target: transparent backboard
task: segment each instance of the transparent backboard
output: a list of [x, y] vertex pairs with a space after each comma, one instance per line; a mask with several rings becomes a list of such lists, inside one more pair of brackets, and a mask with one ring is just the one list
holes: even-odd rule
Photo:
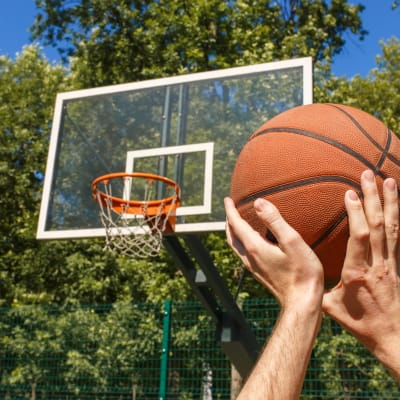
[[101, 175], [116, 172], [146, 172], [165, 176], [178, 182], [181, 188], [181, 206], [177, 211], [176, 233], [225, 230], [225, 214], [222, 199], [229, 194], [231, 174], [238, 154], [252, 133], [267, 120], [287, 109], [312, 102], [312, 66], [311, 57], [291, 60], [255, 65], [91, 89], [62, 93], [57, 95], [37, 234], [38, 239], [78, 238], [105, 236], [105, 231], [101, 224], [98, 207], [92, 196], [91, 182]]

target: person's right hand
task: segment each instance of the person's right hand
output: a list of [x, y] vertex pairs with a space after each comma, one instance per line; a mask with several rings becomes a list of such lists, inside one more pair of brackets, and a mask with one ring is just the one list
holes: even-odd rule
[[278, 300], [283, 307], [291, 307], [301, 309], [305, 313], [311, 310], [321, 314], [321, 305], [324, 285], [323, 280], [323, 269], [319, 259], [309, 246], [305, 243], [300, 234], [287, 223], [273, 204], [261, 198], [254, 201], [254, 208], [258, 217], [276, 238], [277, 243], [273, 243], [256, 232], [240, 215], [231, 198], [225, 198], [225, 205], [227, 220], [227, 241], [246, 267]]

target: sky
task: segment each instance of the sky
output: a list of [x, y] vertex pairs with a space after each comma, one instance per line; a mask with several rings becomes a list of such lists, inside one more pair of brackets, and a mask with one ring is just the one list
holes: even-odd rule
[[[333, 67], [333, 71], [336, 75], [350, 78], [357, 74], [364, 76], [376, 66], [375, 59], [376, 55], [381, 53], [380, 41], [388, 39], [393, 36], [400, 38], [400, 9], [393, 11], [391, 7], [392, 0], [355, 0], [350, 3], [362, 3], [366, 7], [362, 15], [364, 27], [369, 33], [365, 40], [361, 42], [349, 34], [345, 36], [346, 44], [341, 54], [336, 56]], [[17, 52], [21, 52], [23, 46], [30, 43], [28, 30], [33, 22], [36, 11], [34, 0], [0, 0], [0, 55], [7, 55], [13, 58]], [[58, 53], [51, 48], [45, 48], [44, 52], [50, 61], [58, 62]]]

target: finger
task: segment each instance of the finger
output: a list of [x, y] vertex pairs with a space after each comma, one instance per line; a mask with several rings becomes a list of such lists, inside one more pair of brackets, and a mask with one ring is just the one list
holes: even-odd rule
[[227, 220], [226, 225], [226, 236], [228, 244], [240, 258], [242, 258], [246, 256], [246, 252], [242, 243], [236, 238], [232, 232], [232, 229], [230, 225]]
[[251, 227], [240, 215], [232, 199], [228, 197], [224, 199], [226, 215], [230, 233], [229, 232], [230, 237], [235, 237], [243, 243], [242, 239], [246, 239], [247, 235], [251, 235], [255, 232]]
[[234, 236], [232, 232], [230, 224], [229, 224], [227, 220], [226, 225], [226, 227], [225, 228], [227, 241], [230, 247], [232, 248], [237, 247], [236, 244], [240, 243]]
[[358, 264], [359, 260], [366, 261], [369, 253], [369, 228], [362, 204], [356, 192], [350, 190], [345, 193], [345, 206], [348, 214], [349, 232], [349, 237], [347, 249], [345, 266]]
[[225, 208], [227, 216], [226, 225], [226, 235], [227, 241], [229, 245], [232, 249], [239, 257], [246, 266], [248, 266], [248, 262], [245, 249], [242, 243], [236, 237], [233, 232], [232, 223], [231, 225], [230, 221], [237, 221], [236, 209], [233, 202], [230, 198], [224, 199]]
[[287, 254], [298, 251], [300, 247], [306, 246], [306, 244], [296, 230], [287, 223], [278, 210], [273, 204], [264, 199], [260, 198], [254, 202], [254, 207], [257, 214], [276, 239], [281, 249]]
[[382, 259], [384, 258], [386, 243], [386, 238], [384, 214], [377, 187], [375, 177], [372, 171], [368, 170], [362, 173], [361, 178], [361, 183], [364, 199], [364, 209], [369, 228], [370, 234], [371, 256], [376, 260]]
[[224, 200], [227, 219], [231, 229], [232, 234], [240, 240], [244, 245], [250, 235], [252, 237], [251, 240], [252, 242], [254, 235], [258, 236], [258, 240], [261, 239], [261, 236], [257, 234], [254, 230], [240, 215], [232, 199], [226, 197]]
[[237, 255], [239, 256], [247, 267], [250, 267], [249, 252], [254, 253], [259, 246], [269, 246], [268, 242], [261, 237], [240, 215], [234, 204], [233, 200], [229, 198], [225, 198], [224, 200], [227, 219], [227, 227], [226, 229], [228, 242]]
[[327, 314], [330, 316], [334, 316], [333, 315], [338, 308], [340, 309], [342, 305], [340, 299], [341, 301], [342, 290], [339, 289], [341, 288], [335, 288], [325, 293], [324, 293], [323, 297], [322, 306], [322, 310]]
[[399, 230], [399, 215], [398, 192], [396, 181], [391, 178], [389, 178], [384, 181], [383, 187], [384, 205], [384, 211], [385, 227], [386, 235], [387, 257], [390, 259], [397, 259], [398, 246]]

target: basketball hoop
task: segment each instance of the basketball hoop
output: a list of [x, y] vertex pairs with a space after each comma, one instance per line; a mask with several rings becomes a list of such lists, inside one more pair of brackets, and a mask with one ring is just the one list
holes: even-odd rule
[[162, 236], [164, 232], [174, 232], [176, 217], [176, 209], [180, 204], [180, 186], [175, 182], [165, 177], [147, 173], [129, 173], [119, 172], [101, 176], [94, 180], [92, 184], [93, 197], [99, 205], [101, 221], [105, 228], [106, 238], [105, 248], [125, 255], [138, 257], [142, 258], [156, 256], [161, 248]]

